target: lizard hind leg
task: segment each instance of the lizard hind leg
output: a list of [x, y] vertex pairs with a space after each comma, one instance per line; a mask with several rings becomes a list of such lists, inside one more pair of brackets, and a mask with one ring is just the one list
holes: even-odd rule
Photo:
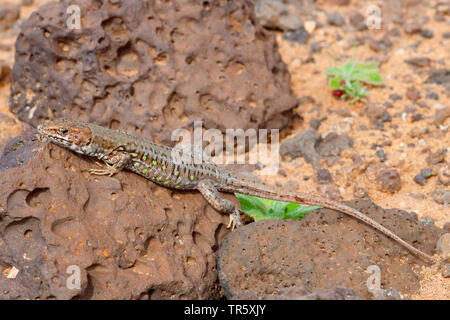
[[242, 225], [242, 223], [239, 210], [234, 203], [228, 200], [221, 197], [218, 191], [210, 180], [202, 180], [198, 183], [197, 188], [198, 190], [213, 208], [220, 212], [225, 213], [230, 215], [230, 220], [227, 228], [231, 228], [231, 230]]

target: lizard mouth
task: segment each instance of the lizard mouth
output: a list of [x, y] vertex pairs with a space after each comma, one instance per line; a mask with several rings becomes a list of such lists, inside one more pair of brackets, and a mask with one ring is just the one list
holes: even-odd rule
[[65, 145], [69, 144], [69, 138], [56, 134], [58, 133], [53, 132], [53, 130], [47, 128], [46, 129], [44, 124], [40, 124], [37, 128], [38, 131], [40, 135], [53, 142], [61, 145]]

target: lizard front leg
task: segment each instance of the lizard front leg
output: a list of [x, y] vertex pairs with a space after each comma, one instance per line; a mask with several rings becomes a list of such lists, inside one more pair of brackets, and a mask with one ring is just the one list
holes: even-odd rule
[[210, 180], [202, 180], [197, 184], [197, 189], [203, 196], [211, 206], [215, 209], [220, 212], [225, 213], [230, 215], [230, 219], [229, 223], [227, 227], [233, 229], [242, 225], [242, 223], [239, 210], [234, 203], [228, 200], [221, 197], [218, 191]]
[[117, 151], [119, 152], [114, 152], [105, 159], [103, 159], [106, 165], [106, 169], [90, 169], [89, 172], [90, 174], [99, 175], [107, 175], [111, 176], [117, 173], [123, 169], [131, 158], [130, 154], [123, 152]]

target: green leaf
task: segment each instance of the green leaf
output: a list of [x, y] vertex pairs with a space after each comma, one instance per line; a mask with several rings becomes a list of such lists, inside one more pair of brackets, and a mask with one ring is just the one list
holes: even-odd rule
[[358, 79], [366, 83], [375, 85], [382, 84], [383, 82], [383, 80], [380, 74], [372, 72], [368, 72], [368, 73], [361, 74], [360, 78]]
[[338, 67], [329, 67], [328, 69], [327, 67], [326, 74], [329, 76], [342, 76], [343, 74], [342, 68]]
[[337, 89], [339, 89], [341, 86], [340, 81], [341, 83], [342, 77], [338, 76], [336, 77], [330, 78], [329, 83], [329, 87], [334, 90]]
[[311, 207], [305, 207], [300, 204], [294, 203], [290, 203], [259, 198], [236, 193], [235, 195], [237, 196], [241, 204], [241, 208], [244, 213], [252, 217], [256, 221], [267, 219], [293, 219], [300, 220], [305, 215], [311, 211], [320, 208], [315, 206]]
[[352, 61], [350, 61], [345, 64], [343, 70], [344, 68], [345, 76], [343, 77], [347, 78], [347, 76], [350, 76], [352, 72], [353, 71], [356, 64], [356, 62]]

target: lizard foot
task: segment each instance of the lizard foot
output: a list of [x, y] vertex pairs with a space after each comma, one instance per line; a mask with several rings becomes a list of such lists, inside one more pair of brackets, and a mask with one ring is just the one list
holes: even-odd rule
[[235, 209], [233, 213], [229, 215], [230, 220], [228, 226], [227, 224], [227, 228], [230, 228], [230, 226], [232, 231], [233, 231], [235, 227], [239, 227], [242, 226], [242, 223], [240, 215], [240, 211], [237, 209]]
[[109, 175], [110, 177], [119, 171], [112, 165], [107, 164], [109, 163], [104, 163], [108, 166], [107, 167], [106, 169], [90, 169], [88, 170], [90, 174], [97, 175]]

